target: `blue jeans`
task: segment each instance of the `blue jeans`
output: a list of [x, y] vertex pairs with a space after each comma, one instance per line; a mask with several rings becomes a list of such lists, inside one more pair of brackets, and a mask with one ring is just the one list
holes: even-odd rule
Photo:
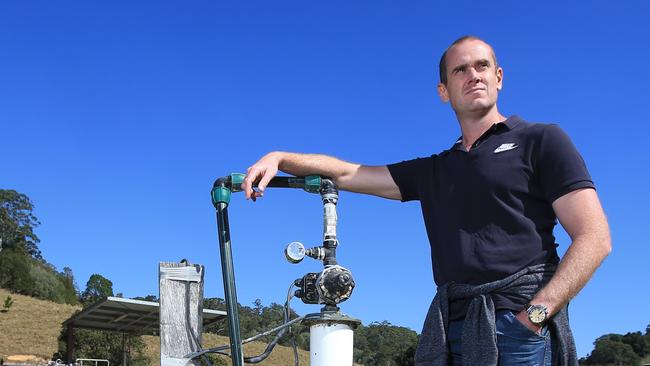
[[[501, 310], [496, 312], [496, 323], [497, 345], [499, 353], [498, 357], [500, 366], [520, 365], [533, 366], [552, 366], [552, 359], [551, 338], [548, 330], [546, 326], [542, 329], [541, 334], [537, 334], [526, 327], [517, 319], [512, 311], [508, 310]], [[448, 340], [450, 347], [452, 360], [451, 365], [462, 365], [462, 349], [461, 340], [463, 320], [449, 322], [448, 336]]]

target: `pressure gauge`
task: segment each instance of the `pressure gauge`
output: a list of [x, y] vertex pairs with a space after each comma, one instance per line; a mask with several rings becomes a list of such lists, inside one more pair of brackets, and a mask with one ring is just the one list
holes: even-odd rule
[[306, 254], [305, 248], [303, 244], [299, 242], [292, 242], [286, 247], [285, 252], [285, 256], [287, 260], [291, 263], [298, 263], [302, 261]]

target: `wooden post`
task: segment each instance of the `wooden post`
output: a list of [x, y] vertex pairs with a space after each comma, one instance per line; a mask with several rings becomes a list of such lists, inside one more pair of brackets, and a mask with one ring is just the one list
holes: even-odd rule
[[127, 336], [125, 332], [122, 332], [122, 366], [127, 366]]
[[[161, 262], [159, 268], [160, 316], [160, 348], [161, 366], [185, 366], [189, 361], [185, 356], [200, 349], [202, 329], [203, 295], [203, 284], [204, 268], [200, 265], [192, 265], [184, 261], [180, 263]], [[199, 365], [199, 360], [189, 365]]]
[[74, 345], [74, 329], [72, 325], [73, 324], [68, 324], [67, 328], [66, 349], [66, 364], [70, 364], [73, 363]]

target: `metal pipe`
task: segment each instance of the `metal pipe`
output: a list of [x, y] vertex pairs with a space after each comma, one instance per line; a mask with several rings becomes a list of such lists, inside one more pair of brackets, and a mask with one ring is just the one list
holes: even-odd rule
[[320, 190], [321, 197], [324, 209], [323, 220], [323, 244], [325, 255], [323, 262], [325, 266], [333, 265], [337, 265], [336, 254], [336, 247], [338, 246], [337, 231], [337, 216], [336, 205], [338, 201], [338, 189], [335, 183], [329, 178], [322, 179]]
[[234, 270], [228, 218], [227, 203], [220, 202], [215, 205], [217, 210], [217, 223], [218, 225], [222, 271], [226, 304], [227, 308], [232, 366], [243, 366], [243, 352], [239, 325], [238, 306], [235, 283]]

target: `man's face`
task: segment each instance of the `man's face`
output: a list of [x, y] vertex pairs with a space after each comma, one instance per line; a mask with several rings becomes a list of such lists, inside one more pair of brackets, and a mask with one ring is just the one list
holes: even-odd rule
[[449, 50], [446, 57], [447, 75], [447, 84], [438, 84], [438, 91], [441, 98], [444, 102], [450, 101], [453, 109], [457, 114], [474, 113], [488, 111], [496, 104], [498, 93], [502, 86], [503, 69], [496, 67], [491, 48], [480, 40], [467, 40], [456, 45]]

